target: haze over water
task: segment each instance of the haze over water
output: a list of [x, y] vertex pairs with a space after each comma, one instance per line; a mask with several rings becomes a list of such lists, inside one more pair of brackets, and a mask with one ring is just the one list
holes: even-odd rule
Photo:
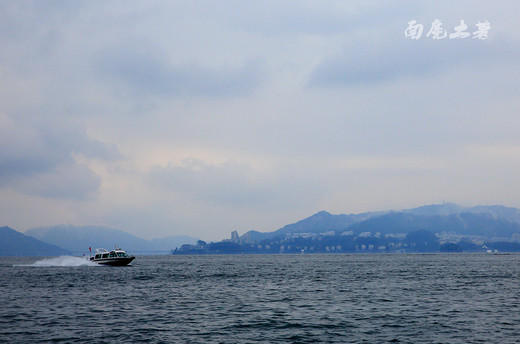
[[[84, 342], [221, 343], [432, 343], [513, 343], [520, 339], [520, 279], [519, 255], [442, 254], [424, 255], [281, 255], [171, 256], [139, 257], [128, 267], [77, 266], [78, 260], [59, 258], [36, 263], [34, 258], [0, 258], [0, 293], [4, 305], [0, 310], [0, 341], [21, 343], [48, 342], [80, 343]], [[72, 266], [55, 266], [68, 259]]]

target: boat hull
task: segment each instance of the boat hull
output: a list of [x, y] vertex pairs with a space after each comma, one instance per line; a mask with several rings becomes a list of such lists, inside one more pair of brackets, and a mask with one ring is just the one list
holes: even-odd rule
[[135, 257], [119, 257], [115, 258], [93, 259], [91, 261], [101, 265], [116, 266], [124, 266], [128, 265], [131, 261], [135, 259]]

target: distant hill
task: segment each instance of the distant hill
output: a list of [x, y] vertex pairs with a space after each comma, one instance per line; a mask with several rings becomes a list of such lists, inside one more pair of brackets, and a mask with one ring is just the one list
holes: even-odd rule
[[88, 253], [88, 248], [92, 247], [93, 252], [95, 248], [104, 248], [108, 249], [112, 248], [116, 245], [132, 253], [143, 254], [149, 253], [152, 254], [164, 253], [181, 246], [186, 243], [194, 243], [199, 239], [187, 236], [173, 236], [160, 239], [146, 240], [120, 230], [98, 226], [83, 226], [79, 227], [71, 226], [56, 226], [52, 227], [36, 228], [27, 231], [26, 234], [45, 242], [63, 247], [75, 253]]
[[241, 242], [254, 242], [281, 237], [291, 233], [322, 233], [330, 231], [342, 232], [352, 230], [358, 234], [363, 232], [380, 233], [384, 234], [391, 233], [408, 233], [418, 230], [427, 230], [435, 232], [452, 232], [463, 235], [472, 235], [488, 237], [505, 237], [509, 238], [516, 233], [520, 233], [520, 209], [513, 208], [500, 205], [486, 206], [465, 207], [451, 203], [443, 203], [423, 206], [415, 208], [396, 211], [384, 211], [345, 215], [345, 214], [334, 215], [325, 211], [321, 211], [307, 218], [292, 224], [287, 225], [275, 231], [265, 233], [254, 231], [247, 232], [239, 238]]
[[70, 252], [60, 247], [46, 243], [29, 236], [27, 236], [9, 227], [0, 227], [0, 256], [4, 257], [9, 256], [56, 256], [70, 254]]
[[485, 213], [494, 218], [509, 221], [515, 223], [520, 223], [520, 209], [515, 208], [511, 207], [507, 207], [500, 205], [496, 205], [492, 206], [477, 206], [469, 208], [465, 208], [462, 212], [480, 213]]
[[356, 235], [365, 232], [370, 232], [373, 234], [377, 232], [382, 234], [395, 233], [409, 233], [416, 230], [426, 230], [431, 228], [430, 221], [433, 217], [442, 218], [439, 216], [434, 216], [416, 215], [408, 213], [394, 212], [375, 217], [353, 224], [348, 227], [348, 230], [352, 230]]
[[357, 214], [343, 215], [345, 214], [335, 215], [331, 214], [325, 211], [321, 211], [311, 216], [293, 224], [287, 225], [273, 233], [279, 234], [294, 233], [301, 233], [305, 232], [312, 233], [317, 233], [325, 231], [329, 231], [343, 229], [350, 225], [384, 213], [385, 212], [373, 212]]
[[443, 232], [451, 232], [462, 235], [468, 235], [488, 237], [498, 237], [511, 238], [513, 234], [520, 233], [520, 224], [494, 217], [488, 213], [467, 213], [451, 214], [446, 216], [434, 215], [429, 216], [425, 215], [416, 215], [409, 213], [403, 213], [399, 212], [371, 218], [365, 221], [350, 226], [347, 228], [357, 234], [364, 232], [387, 234], [392, 233], [408, 233], [419, 230], [427, 230], [436, 233]]
[[520, 224], [520, 209], [510, 207], [506, 207], [502, 205], [481, 206], [465, 207], [451, 203], [443, 203], [445, 204], [421, 206], [417, 208], [402, 210], [401, 212], [414, 214], [417, 215], [424, 215], [431, 216], [436, 215], [445, 216], [464, 213], [485, 214], [495, 219], [499, 219]]
[[444, 203], [442, 204], [425, 205], [415, 208], [402, 210], [398, 212], [414, 214], [415, 215], [433, 216], [436, 215], [442, 216], [446, 216], [463, 212], [465, 208], [459, 205], [451, 203]]
[[287, 225], [273, 232], [263, 233], [255, 231], [248, 232], [241, 237], [246, 241], [259, 241], [284, 236], [291, 233], [319, 233], [331, 231], [345, 230], [349, 225], [360, 222], [369, 218], [388, 213], [386, 212], [370, 212], [358, 214], [351, 214], [347, 215], [343, 214], [335, 215], [329, 213], [325, 211], [321, 211], [307, 218], [292, 224]]

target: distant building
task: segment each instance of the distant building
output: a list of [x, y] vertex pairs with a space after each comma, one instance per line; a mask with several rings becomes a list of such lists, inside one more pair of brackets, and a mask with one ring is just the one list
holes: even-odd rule
[[312, 239], [317, 237], [317, 234], [315, 233], [286, 233], [285, 235], [285, 239], [288, 240], [297, 238], [301, 238]]
[[406, 237], [406, 233], [389, 233], [385, 235], [386, 238], [390, 238], [403, 239]]
[[188, 251], [193, 249], [194, 247], [194, 245], [188, 244], [183, 244], [180, 248], [179, 250], [182, 251]]
[[239, 239], [239, 243], [242, 244], [247, 244], [252, 243], [254, 242], [252, 236], [251, 231], [249, 231], [241, 237]]
[[334, 236], [336, 235], [335, 231], [327, 231], [329, 232], [320, 233], [320, 235], [325, 236]]
[[239, 244], [237, 243], [239, 243], [239, 239], [240, 239], [239, 235], [237, 231], [232, 231], [231, 234], [231, 242]]

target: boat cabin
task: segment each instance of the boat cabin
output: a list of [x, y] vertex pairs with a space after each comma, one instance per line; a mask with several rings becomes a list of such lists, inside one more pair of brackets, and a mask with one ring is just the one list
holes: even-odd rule
[[94, 257], [94, 259], [105, 259], [110, 258], [125, 257], [129, 257], [129, 256], [125, 251], [119, 250], [113, 250], [109, 252], [104, 249], [98, 249]]

